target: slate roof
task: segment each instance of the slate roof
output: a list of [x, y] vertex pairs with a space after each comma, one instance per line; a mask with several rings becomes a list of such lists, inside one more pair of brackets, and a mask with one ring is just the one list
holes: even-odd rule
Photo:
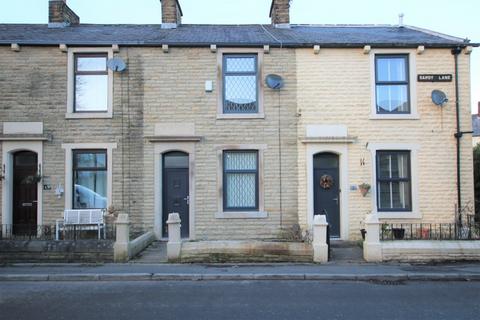
[[155, 46], [165, 44], [176, 46], [208, 46], [213, 43], [222, 46], [259, 46], [264, 45], [294, 47], [309, 47], [317, 44], [324, 47], [361, 47], [368, 45], [379, 47], [415, 47], [419, 45], [424, 45], [430, 47], [450, 47], [469, 44], [463, 39], [449, 36], [409, 26], [401, 27], [390, 25], [294, 25], [289, 29], [274, 28], [270, 25], [182, 25], [175, 29], [162, 29], [160, 25], [137, 25], [117, 24], [113, 25], [91, 24], [83, 24], [61, 28], [50, 28], [45, 24], [0, 24], [0, 44], [6, 44], [17, 43], [21, 45], [56, 45], [60, 44], [75, 45], [109, 45], [114, 44], [136, 46]]

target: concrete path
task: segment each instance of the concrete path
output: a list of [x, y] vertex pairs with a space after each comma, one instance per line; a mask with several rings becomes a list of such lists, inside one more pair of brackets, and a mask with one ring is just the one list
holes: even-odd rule
[[166, 242], [164, 241], [155, 241], [131, 261], [131, 262], [135, 263], [148, 264], [167, 263], [167, 259]]
[[480, 264], [459, 264], [425, 265], [395, 264], [328, 264], [324, 265], [308, 264], [240, 264], [232, 265], [222, 264], [200, 265], [174, 264], [115, 264], [93, 265], [45, 265], [25, 264], [0, 267], [0, 281], [129, 281], [152, 280], [162, 281], [171, 280], [310, 280], [374, 281], [408, 281], [412, 280], [425, 281], [480, 281]]
[[363, 250], [359, 243], [357, 242], [348, 241], [332, 240], [330, 244], [331, 252], [331, 261], [334, 263], [365, 263], [365, 260], [363, 258]]

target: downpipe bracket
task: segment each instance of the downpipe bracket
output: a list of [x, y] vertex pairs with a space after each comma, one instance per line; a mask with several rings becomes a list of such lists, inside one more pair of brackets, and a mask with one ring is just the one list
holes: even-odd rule
[[462, 138], [464, 134], [473, 134], [473, 131], [461, 131], [463, 132], [458, 132], [454, 134], [454, 137], [458, 139]]

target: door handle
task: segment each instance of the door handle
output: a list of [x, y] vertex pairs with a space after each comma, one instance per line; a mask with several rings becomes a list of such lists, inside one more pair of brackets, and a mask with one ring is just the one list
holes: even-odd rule
[[339, 201], [338, 197], [336, 198], [331, 199], [336, 202], [337, 205]]
[[32, 207], [33, 205], [33, 203], [22, 203], [22, 207]]
[[32, 201], [32, 203], [39, 203], [37, 202], [39, 201], [36, 200]]
[[187, 196], [182, 200], [185, 200], [188, 206], [189, 204], [190, 199], [189, 195]]

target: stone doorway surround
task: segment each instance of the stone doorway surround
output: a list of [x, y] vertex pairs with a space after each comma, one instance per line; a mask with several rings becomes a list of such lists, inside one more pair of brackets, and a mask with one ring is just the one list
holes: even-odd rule
[[[30, 151], [37, 154], [37, 165], [40, 172], [43, 168], [43, 142], [49, 139], [43, 135], [43, 122], [3, 122], [3, 134], [0, 135], [0, 142], [2, 145], [2, 157], [1, 170], [0, 174], [4, 176], [2, 182], [2, 219], [1, 224], [5, 226], [13, 224], [13, 154], [19, 151]], [[43, 189], [41, 181], [37, 186], [37, 225], [43, 225]]]
[[347, 127], [343, 125], [306, 125], [306, 136], [300, 140], [306, 147], [306, 161], [307, 195], [307, 224], [309, 228], [313, 228], [314, 208], [314, 187], [313, 183], [314, 172], [313, 161], [316, 154], [328, 152], [339, 155], [340, 197], [340, 240], [348, 240], [349, 236], [349, 214], [348, 210], [349, 204], [348, 150], [348, 144], [356, 141], [356, 137], [349, 137], [347, 134]]
[[154, 144], [154, 229], [157, 240], [162, 239], [162, 219], [163, 215], [162, 182], [163, 154], [173, 151], [179, 151], [189, 154], [189, 194], [190, 198], [189, 213], [189, 238], [183, 240], [195, 240], [195, 161], [195, 149], [196, 143], [200, 142], [202, 138], [195, 135], [195, 125], [192, 123], [155, 123], [154, 136], [146, 136], [146, 140]]

